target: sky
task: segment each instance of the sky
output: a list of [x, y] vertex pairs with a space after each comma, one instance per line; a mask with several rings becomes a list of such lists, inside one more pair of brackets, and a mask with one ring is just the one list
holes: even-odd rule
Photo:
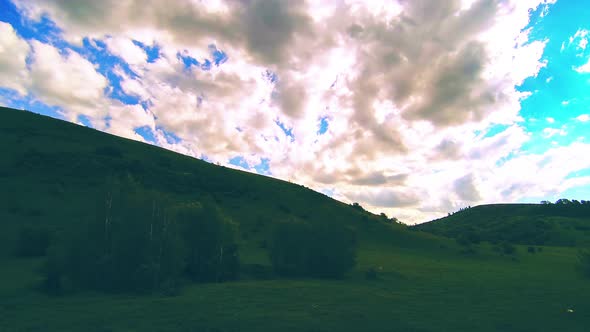
[[559, 198], [590, 199], [590, 20], [590, 8], [583, 1], [561, 0], [411, 0], [370, 1], [236, 0], [103, 0], [0, 0], [0, 104], [46, 115], [162, 147], [211, 162], [298, 183], [348, 203], [357, 202], [372, 212], [388, 214], [410, 224], [428, 221], [464, 207], [492, 203], [555, 201]]

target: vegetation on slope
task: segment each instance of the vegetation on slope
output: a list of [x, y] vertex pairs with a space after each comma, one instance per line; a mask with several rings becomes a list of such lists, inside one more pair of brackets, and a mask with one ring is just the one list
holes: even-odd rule
[[[590, 283], [579, 270], [584, 258], [573, 248], [543, 246], [543, 252], [531, 254], [517, 244], [515, 254], [499, 254], [488, 244], [472, 245], [476, 250], [468, 252], [450, 240], [419, 231], [409, 232], [406, 227], [367, 213], [359, 205], [349, 206], [295, 184], [209, 164], [172, 152], [26, 112], [0, 108], [0, 202], [0, 276], [0, 331], [371, 331], [581, 331], [588, 326]], [[63, 259], [67, 252], [95, 256], [103, 269], [83, 260], [81, 266], [110, 279], [121, 262], [139, 262], [131, 265], [146, 267], [144, 276], [165, 291], [141, 295], [104, 292], [104, 280], [95, 285], [75, 276], [76, 257]], [[313, 268], [326, 262], [313, 254], [320, 252], [334, 258], [333, 250], [355, 253], [353, 270], [350, 258], [334, 261], [347, 272], [337, 279], [326, 279]], [[212, 282], [232, 274], [234, 263], [224, 266], [207, 259], [231, 252], [235, 243], [240, 272], [238, 280], [221, 284]], [[80, 290], [55, 297], [38, 291], [39, 284], [51, 285], [51, 267], [70, 290], [78, 283]], [[121, 190], [122, 196], [113, 195], [112, 228], [105, 233], [106, 201], [126, 180], [140, 188]], [[165, 274], [159, 248], [183, 258], [178, 266], [171, 259]], [[161, 233], [163, 220], [153, 215], [166, 216], [178, 223], [178, 232]], [[276, 261], [274, 274], [272, 262], [294, 255], [306, 258], [287, 265], [285, 274]], [[296, 227], [303, 236], [287, 240], [283, 227]], [[177, 293], [167, 280], [186, 281], [183, 291]], [[116, 234], [111, 251], [103, 240]], [[337, 236], [327, 231], [336, 225], [342, 226]], [[138, 254], [132, 257], [118, 257], [117, 252]], [[126, 209], [116, 213], [116, 202]], [[309, 277], [310, 265], [316, 273]]]
[[554, 204], [547, 203], [541, 204], [500, 204], [484, 205], [465, 209], [443, 218], [426, 223], [414, 226], [414, 229], [448, 237], [465, 239], [471, 242], [487, 241], [495, 243], [506, 242], [533, 245], [580, 246], [590, 246], [590, 204], [585, 201], [580, 202], [564, 200], [560, 200]]

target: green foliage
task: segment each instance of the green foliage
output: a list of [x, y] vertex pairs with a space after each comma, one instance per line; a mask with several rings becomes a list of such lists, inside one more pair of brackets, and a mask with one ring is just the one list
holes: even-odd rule
[[374, 280], [378, 279], [377, 270], [373, 267], [371, 267], [365, 271], [365, 279], [368, 280]]
[[61, 242], [52, 251], [44, 270], [45, 275], [44, 288], [52, 293], [58, 290], [62, 283], [78, 288], [94, 289], [109, 292], [146, 292], [161, 290], [167, 293], [174, 293], [179, 286], [184, 272], [193, 280], [202, 282], [231, 280], [237, 278], [238, 264], [237, 247], [233, 241], [233, 230], [213, 206], [203, 207], [198, 203], [171, 207], [172, 203], [162, 194], [148, 191], [128, 177], [122, 181], [112, 181], [108, 184], [95, 218], [66, 231]]
[[178, 226], [172, 219], [166, 209], [165, 199], [158, 194], [146, 191], [129, 178], [120, 183], [108, 185], [105, 195], [100, 201], [104, 203], [104, 207], [97, 210], [96, 217], [66, 231], [62, 242], [53, 252], [53, 256], [49, 258], [45, 271], [45, 282], [49, 288], [55, 288], [59, 280], [56, 276], [60, 275], [76, 288], [86, 288], [111, 292], [144, 292], [160, 289], [162, 285], [177, 282], [182, 271], [184, 255], [184, 247], [179, 238], [180, 230]]
[[193, 281], [205, 282], [234, 280], [238, 278], [239, 264], [237, 246], [235, 242], [236, 226], [223, 216], [219, 210], [211, 204], [203, 204], [193, 203], [176, 207], [174, 211], [175, 218], [182, 226], [182, 234], [188, 250], [186, 269], [188, 275]]
[[462, 235], [470, 237], [476, 237], [469, 242], [488, 241], [493, 243], [508, 242], [527, 245], [544, 245], [577, 246], [590, 244], [590, 205], [560, 199], [559, 203], [553, 204], [546, 203], [540, 204], [499, 204], [479, 206], [471, 208], [444, 218], [415, 226], [413, 228], [439, 235], [456, 238]]
[[578, 253], [578, 264], [581, 271], [586, 277], [590, 278], [590, 250], [583, 250]]
[[500, 247], [501, 252], [506, 255], [512, 255], [516, 253], [516, 247], [509, 242], [503, 241], [505, 242], [500, 243], [499, 247]]
[[17, 257], [38, 257], [45, 256], [48, 247], [49, 247], [51, 240], [51, 235], [49, 230], [45, 228], [33, 227], [25, 227], [20, 230], [17, 239], [15, 253]]
[[272, 235], [270, 251], [271, 262], [275, 270], [279, 275], [288, 276], [307, 276], [329, 278], [335, 278], [340, 277], [355, 265], [356, 251], [356, 242], [355, 233], [350, 229], [337, 224], [329, 225], [318, 225], [301, 222], [290, 221], [281, 223], [276, 226]]

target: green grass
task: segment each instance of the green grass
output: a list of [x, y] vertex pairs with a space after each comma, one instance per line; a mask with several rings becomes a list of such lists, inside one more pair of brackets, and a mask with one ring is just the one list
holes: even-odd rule
[[[525, 246], [519, 246], [516, 255], [500, 255], [487, 244], [476, 246], [476, 254], [459, 254], [461, 248], [453, 240], [379, 221], [379, 217], [360, 211], [296, 184], [221, 167], [144, 144], [123, 139], [60, 121], [21, 111], [0, 108], [0, 202], [0, 331], [361, 331], [586, 331], [590, 323], [590, 282], [576, 268], [578, 248], [544, 246], [541, 253], [529, 254]], [[217, 284], [188, 285], [178, 296], [147, 295], [137, 296], [82, 292], [52, 297], [36, 291], [44, 258], [14, 258], [12, 251], [17, 233], [24, 225], [38, 225], [58, 230], [92, 217], [91, 212], [100, 199], [105, 181], [115, 174], [130, 174], [149, 187], [167, 193], [177, 201], [192, 201], [211, 195], [223, 211], [239, 224], [240, 259], [243, 264], [269, 264], [268, 253], [260, 245], [275, 222], [291, 218], [313, 222], [338, 221], [356, 229], [359, 243], [357, 266], [341, 280], [299, 279], [247, 280]], [[377, 270], [378, 280], [365, 280], [364, 273], [369, 267]], [[104, 153], [103, 147], [115, 147], [120, 154]]]
[[[440, 255], [427, 256], [413, 252], [384, 247], [360, 251], [360, 267], [344, 280], [288, 280], [248, 281], [190, 286], [178, 297], [146, 296], [114, 296], [86, 293], [54, 298], [41, 295], [30, 289], [36, 276], [30, 272], [35, 262], [8, 264], [13, 270], [2, 269], [18, 286], [1, 290], [2, 299], [0, 326], [14, 327], [14, 331], [198, 331], [204, 330], [229, 331], [455, 331], [583, 331], [588, 323], [590, 284], [574, 272], [574, 249], [546, 247], [542, 254], [519, 254], [516, 261], [487, 252], [471, 257]], [[380, 266], [379, 280], [366, 282], [361, 275], [362, 267], [368, 265]], [[567, 313], [568, 308], [574, 309], [574, 313]]]

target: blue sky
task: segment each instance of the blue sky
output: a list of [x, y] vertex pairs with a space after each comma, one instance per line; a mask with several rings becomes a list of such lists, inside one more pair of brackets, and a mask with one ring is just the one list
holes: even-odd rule
[[[424, 0], [421, 6], [407, 2], [311, 3], [295, 8], [286, 2], [256, 1], [247, 4], [219, 1], [197, 3], [184, 0], [152, 3], [84, 0], [72, 3], [50, 0], [0, 0], [0, 101], [2, 105], [36, 112], [156, 145], [224, 165], [300, 183], [344, 201], [358, 202], [375, 212], [385, 212], [408, 222], [422, 222], [469, 205], [499, 202], [534, 202], [561, 198], [590, 199], [590, 67], [590, 8], [577, 1], [493, 1], [463, 0], [456, 7], [439, 5], [443, 2]], [[408, 27], [404, 15], [417, 23]]]

